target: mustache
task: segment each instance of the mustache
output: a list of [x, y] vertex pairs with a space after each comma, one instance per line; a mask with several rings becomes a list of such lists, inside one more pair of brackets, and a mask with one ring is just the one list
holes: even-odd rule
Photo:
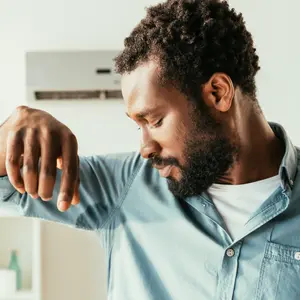
[[175, 158], [171, 157], [167, 158], [163, 158], [159, 156], [152, 156], [154, 157], [150, 158], [152, 165], [153, 166], [164, 167], [169, 165], [176, 166], [180, 167], [178, 160]]

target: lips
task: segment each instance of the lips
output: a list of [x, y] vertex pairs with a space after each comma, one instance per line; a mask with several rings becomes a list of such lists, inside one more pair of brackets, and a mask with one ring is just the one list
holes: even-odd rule
[[168, 177], [170, 175], [172, 167], [170, 164], [169, 166], [168, 166], [161, 168], [158, 169], [159, 171], [160, 176], [163, 177]]

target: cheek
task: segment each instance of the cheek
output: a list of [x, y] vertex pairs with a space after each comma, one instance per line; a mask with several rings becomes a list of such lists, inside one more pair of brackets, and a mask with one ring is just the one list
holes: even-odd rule
[[158, 138], [160, 138], [165, 145], [168, 146], [176, 147], [180, 144], [184, 143], [184, 136], [185, 138], [187, 132], [186, 127], [182, 121], [179, 121], [175, 118], [169, 117], [171, 118], [166, 118], [162, 127], [159, 131], [159, 135]]
[[157, 132], [157, 140], [160, 144], [162, 149], [162, 156], [167, 157], [174, 157], [178, 160], [180, 164], [184, 164], [184, 153], [185, 147], [187, 140], [188, 132], [185, 125], [181, 120], [180, 122], [173, 119], [165, 123], [162, 129]]

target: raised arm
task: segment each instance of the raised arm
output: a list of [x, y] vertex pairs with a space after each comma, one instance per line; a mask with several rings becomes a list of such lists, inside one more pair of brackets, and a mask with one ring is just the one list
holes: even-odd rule
[[[77, 141], [70, 129], [46, 112], [25, 107], [19, 107], [0, 128], [0, 177], [0, 205], [6, 205], [15, 206], [24, 216], [35, 217], [60, 222], [89, 229], [99, 229], [112, 218], [114, 213], [120, 206], [123, 198], [133, 178], [137, 173], [142, 163], [141, 157], [136, 153], [95, 156], [78, 158], [77, 151]], [[62, 170], [58, 169], [59, 164]]]

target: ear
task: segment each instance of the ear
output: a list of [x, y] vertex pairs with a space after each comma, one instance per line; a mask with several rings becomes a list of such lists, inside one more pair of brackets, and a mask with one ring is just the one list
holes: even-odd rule
[[227, 112], [231, 108], [235, 92], [233, 84], [231, 78], [227, 75], [223, 73], [214, 73], [207, 83], [202, 86], [202, 93], [203, 99], [207, 106], [214, 108], [221, 112]]

